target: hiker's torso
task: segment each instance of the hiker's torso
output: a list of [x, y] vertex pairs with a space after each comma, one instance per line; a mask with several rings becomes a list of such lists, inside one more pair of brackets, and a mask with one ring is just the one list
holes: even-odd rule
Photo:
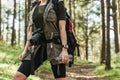
[[39, 6], [37, 4], [37, 6], [34, 11], [33, 15], [32, 19], [33, 17], [33, 22], [35, 26], [36, 30], [37, 29], [41, 27], [43, 27], [43, 12], [45, 5]]
[[45, 36], [46, 39], [50, 39], [54, 37], [55, 36], [59, 36], [60, 35], [59, 30], [56, 24], [57, 24], [57, 19], [55, 11], [53, 9], [53, 5], [49, 3], [46, 5], [41, 5], [43, 6], [36, 5], [32, 16], [32, 19], [35, 26], [34, 25], [35, 28], [33, 29], [37, 29], [41, 27], [43, 28]]
[[[35, 30], [41, 27], [43, 28], [45, 37], [47, 41], [48, 40], [51, 39], [56, 36], [60, 36], [59, 26], [58, 28], [57, 24], [57, 20], [64, 20], [66, 19], [65, 14], [66, 10], [64, 6], [63, 2], [60, 2], [58, 5], [58, 13], [61, 15], [57, 16], [56, 15], [54, 8], [53, 10], [54, 5], [50, 3], [48, 3], [45, 5], [40, 6], [38, 5], [34, 6], [30, 13], [30, 21], [29, 25], [35, 24], [34, 25], [33, 27], [34, 29]], [[52, 43], [52, 49], [51, 47], [51, 43], [47, 43], [47, 48], [46, 46], [47, 50], [46, 48], [47, 52], [47, 59], [49, 60], [55, 57], [59, 56], [60, 53], [62, 49], [62, 45], [58, 44], [56, 44]]]

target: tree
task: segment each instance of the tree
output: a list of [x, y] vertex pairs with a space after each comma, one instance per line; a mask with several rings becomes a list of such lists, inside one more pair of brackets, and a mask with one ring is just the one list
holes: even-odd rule
[[30, 10], [31, 0], [25, 0], [25, 27], [24, 32], [25, 34], [24, 41], [25, 39], [24, 43], [25, 41], [24, 46], [26, 43], [27, 37], [27, 33], [28, 21], [28, 14]]
[[101, 25], [102, 29], [102, 45], [101, 54], [100, 63], [103, 64], [105, 60], [105, 7], [104, 0], [101, 0], [101, 16], [102, 20], [101, 18], [102, 26]]
[[72, 1], [70, 0], [69, 1], [69, 13], [71, 17], [71, 5]]
[[12, 28], [11, 41], [11, 45], [14, 46], [16, 42], [15, 39], [16, 39], [15, 30], [15, 25], [16, 13], [16, 0], [14, 0], [14, 9], [13, 13], [14, 11], [13, 16], [13, 24]]
[[6, 18], [7, 20], [6, 33], [6, 42], [8, 42], [9, 35], [8, 37], [9, 31], [9, 17], [11, 13], [12, 13], [10, 9], [7, 9], [9, 10], [5, 10], [7, 11], [5, 12], [7, 16]]
[[25, 0], [25, 24], [24, 35], [25, 33], [24, 40], [25, 40], [24, 43], [25, 41], [24, 46], [26, 44], [27, 36], [27, 29], [28, 23], [27, 19], [28, 15], [27, 16], [28, 12], [28, 4], [26, 3], [30, 0]]
[[117, 1], [116, 0], [112, 0], [112, 7], [113, 15], [112, 13], [113, 21], [114, 26], [113, 24], [114, 28], [114, 37], [115, 41], [114, 39], [115, 45], [115, 52], [118, 53], [119, 51], [119, 40], [118, 35], [119, 37], [118, 32], [119, 34], [118, 29], [118, 24], [117, 11], [117, 2], [116, 4]]
[[109, 69], [107, 70], [111, 69], [111, 58], [110, 45], [110, 0], [106, 0], [106, 32], [107, 30], [106, 35], [107, 36], [106, 39], [107, 37], [106, 42], [106, 58], [105, 56], [106, 60], [105, 65], [105, 69]]
[[19, 22], [18, 33], [18, 46], [20, 46], [20, 35], [21, 37], [20, 33], [21, 29], [20, 28], [21, 16], [20, 18], [21, 13], [21, 9], [20, 6], [21, 8], [20, 4], [20, 0], [19, 1], [19, 7], [18, 11], [19, 9], [18, 14], [19, 20], [18, 18]]
[[1, 6], [1, 0], [0, 1], [0, 41], [2, 37], [1, 32], [1, 21], [2, 23], [1, 16], [1, 9], [2, 11]]

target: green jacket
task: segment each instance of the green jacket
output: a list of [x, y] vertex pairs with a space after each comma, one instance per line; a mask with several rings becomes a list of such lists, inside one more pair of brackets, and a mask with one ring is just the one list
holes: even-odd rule
[[[51, 39], [55, 36], [60, 36], [60, 32], [58, 27], [56, 23], [57, 23], [57, 17], [55, 11], [53, 10], [53, 6], [54, 6], [51, 1], [53, 1], [51, 0], [50, 1], [46, 6], [45, 10], [44, 11], [43, 17], [44, 23], [44, 30], [45, 38], [47, 39]], [[55, 57], [59, 56], [60, 53], [62, 49], [62, 45], [58, 44], [51, 43], [47, 43], [47, 49], [46, 47], [47, 51], [47, 59], [50, 60]], [[39, 50], [40, 45], [38, 46], [36, 48], [36, 45], [33, 51], [30, 51], [33, 49], [29, 49], [29, 51], [26, 55], [24, 59], [25, 60], [31, 60], [31, 54], [34, 54], [35, 55], [37, 51], [38, 48]], [[30, 14], [29, 18], [30, 16], [30, 20], [29, 25], [33, 25], [32, 16], [34, 11], [36, 7], [36, 6], [31, 10]], [[58, 2], [62, 1], [64, 0], [58, 0]], [[65, 13], [65, 8], [63, 9], [64, 11], [63, 12]], [[52, 48], [51, 46], [52, 44]]]

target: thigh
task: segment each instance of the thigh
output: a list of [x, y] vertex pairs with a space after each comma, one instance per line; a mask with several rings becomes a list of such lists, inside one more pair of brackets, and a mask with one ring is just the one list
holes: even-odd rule
[[27, 78], [29, 76], [31, 72], [30, 73], [31, 69], [31, 61], [29, 60], [24, 60], [20, 66], [18, 70], [18, 72], [19, 72], [23, 73]]
[[[39, 48], [41, 49], [39, 49], [34, 57], [33, 61], [34, 64], [31, 64], [32, 62], [31, 60], [24, 60], [20, 66], [18, 70], [20, 72], [24, 74], [24, 76], [25, 74], [27, 78], [31, 73], [31, 68], [34, 67], [34, 71], [35, 70], [47, 59], [46, 46], [45, 45], [41, 47]], [[32, 65], [32, 67], [30, 66]]]
[[[33, 69], [33, 70], [36, 70], [42, 63], [40, 63], [38, 60], [37, 62], [34, 62], [34, 65], [33, 64], [32, 65], [30, 60], [24, 60], [18, 69], [18, 72], [21, 72], [23, 74], [27, 77], [31, 74], [31, 70]], [[34, 66], [34, 67], [33, 67]], [[33, 68], [34, 68], [34, 69]]]
[[44, 46], [40, 47], [40, 48], [37, 52], [34, 58], [35, 70], [46, 60], [47, 60], [47, 57], [46, 48], [47, 47]]
[[62, 78], [66, 77], [66, 65], [64, 64], [52, 65], [51, 63], [51, 67], [55, 78]]

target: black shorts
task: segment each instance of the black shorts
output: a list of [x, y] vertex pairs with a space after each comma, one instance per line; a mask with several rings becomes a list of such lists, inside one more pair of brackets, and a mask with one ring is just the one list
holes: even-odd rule
[[[53, 65], [51, 63], [51, 68], [53, 72], [54, 77], [57, 78], [62, 78], [66, 77], [66, 69], [65, 64]], [[30, 60], [26, 60], [24, 61], [23, 61], [18, 70], [18, 71], [22, 73], [27, 77], [31, 74], [31, 61]], [[36, 55], [34, 59], [34, 67], [35, 71], [46, 59], [47, 61], [47, 55], [45, 51], [44, 54], [38, 53]], [[41, 61], [42, 58], [43, 61]]]

